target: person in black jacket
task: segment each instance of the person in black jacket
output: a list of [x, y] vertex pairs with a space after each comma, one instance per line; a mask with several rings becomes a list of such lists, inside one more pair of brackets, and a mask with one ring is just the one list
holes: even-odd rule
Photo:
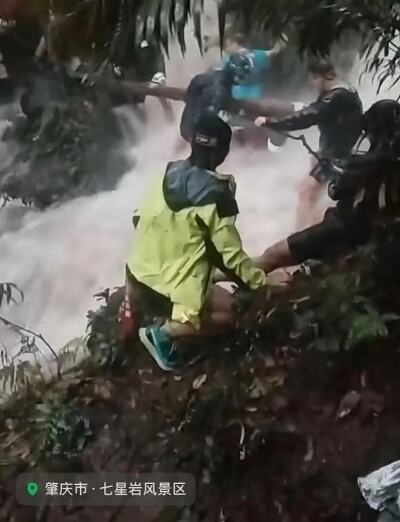
[[226, 66], [220, 69], [208, 71], [197, 75], [192, 79], [187, 90], [185, 100], [185, 108], [182, 115], [180, 127], [180, 132], [182, 137], [186, 142], [191, 143], [194, 129], [203, 116], [218, 116], [221, 111], [225, 111], [231, 99], [231, 92], [234, 81], [234, 71]]
[[217, 69], [204, 72], [195, 76], [191, 81], [187, 90], [185, 100], [185, 108], [183, 112], [180, 127], [180, 132], [182, 137], [186, 142], [191, 143], [193, 131], [199, 121], [202, 117], [209, 116], [213, 117], [220, 116], [226, 112], [232, 99], [232, 87], [239, 82], [242, 77], [248, 73], [249, 64], [247, 57], [240, 53], [233, 53], [228, 62], [223, 64]]
[[374, 104], [365, 114], [363, 120], [364, 132], [370, 143], [370, 150], [363, 154], [354, 154], [336, 167], [333, 161], [326, 164], [327, 172], [326, 176], [331, 179], [328, 190], [329, 194], [337, 203], [336, 207], [328, 209], [322, 222], [296, 233], [268, 248], [261, 257], [256, 260], [256, 265], [268, 273], [278, 268], [299, 264], [310, 259], [321, 259], [345, 248], [353, 248], [368, 241], [374, 220], [378, 213], [393, 216], [400, 215], [400, 104], [393, 100], [382, 100]]
[[[317, 125], [320, 131], [319, 149], [318, 156], [322, 159], [344, 159], [349, 156], [360, 135], [363, 110], [361, 101], [356, 90], [350, 86], [339, 81], [337, 74], [330, 60], [323, 59], [310, 62], [311, 83], [320, 95], [317, 100], [288, 118], [278, 121], [266, 120], [265, 125], [277, 131], [290, 131], [304, 129]], [[329, 175], [325, 170], [320, 168], [319, 163], [314, 160], [310, 174], [300, 186], [299, 202], [297, 214], [297, 230], [303, 229], [312, 223], [317, 202], [322, 190], [329, 181]]]
[[[218, 69], [207, 71], [197, 75], [191, 80], [184, 99], [185, 105], [181, 120], [180, 129], [181, 136], [187, 143], [191, 143], [193, 129], [203, 116], [218, 116], [225, 121], [231, 121], [228, 115], [233, 100], [254, 101], [235, 96], [235, 88], [240, 87], [254, 75], [255, 67], [254, 59], [250, 59], [248, 53], [240, 52], [233, 52], [227, 61], [221, 64]], [[239, 115], [239, 121], [248, 120], [249, 125], [253, 123], [251, 118]], [[277, 45], [273, 50], [267, 52], [272, 56], [282, 47]], [[292, 112], [292, 104], [286, 104], [285, 113]], [[275, 104], [270, 104], [272, 110]], [[274, 107], [279, 110], [277, 106]]]

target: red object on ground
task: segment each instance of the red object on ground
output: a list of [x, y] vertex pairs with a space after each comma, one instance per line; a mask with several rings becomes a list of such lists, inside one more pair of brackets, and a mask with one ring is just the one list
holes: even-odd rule
[[24, 7], [24, 0], [0, 0], [0, 17], [6, 20], [9, 19], [14, 19], [20, 16], [22, 11]]
[[128, 289], [128, 285], [126, 285], [124, 300], [122, 304], [120, 318], [121, 336], [124, 341], [127, 341], [133, 338], [137, 333], [138, 327], [137, 322], [137, 318], [134, 307], [132, 305], [130, 298]]

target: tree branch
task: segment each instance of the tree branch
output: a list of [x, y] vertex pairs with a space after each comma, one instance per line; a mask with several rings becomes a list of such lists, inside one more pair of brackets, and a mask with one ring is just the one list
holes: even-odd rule
[[57, 354], [48, 341], [44, 338], [42, 334], [39, 334], [25, 327], [19, 325], [7, 319], [0, 315], [0, 321], [4, 323], [8, 327], [14, 328], [20, 332], [26, 333], [33, 336], [38, 339], [42, 341], [45, 346], [47, 347], [54, 357], [57, 363], [57, 375], [59, 379], [61, 379], [61, 375], [59, 361]]

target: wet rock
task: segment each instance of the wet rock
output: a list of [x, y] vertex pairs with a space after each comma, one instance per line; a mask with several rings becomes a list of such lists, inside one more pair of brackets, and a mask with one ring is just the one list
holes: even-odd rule
[[266, 395], [267, 391], [264, 385], [260, 379], [259, 378], [255, 378], [252, 384], [250, 389], [249, 396], [252, 399], [258, 399]]
[[206, 382], [207, 380], [207, 376], [208, 375], [204, 374], [195, 379], [192, 384], [193, 389], [196, 390], [200, 389]]
[[361, 400], [361, 396], [359, 392], [355, 391], [351, 391], [344, 396], [340, 403], [337, 413], [337, 417], [340, 419], [344, 418], [351, 414], [359, 405]]

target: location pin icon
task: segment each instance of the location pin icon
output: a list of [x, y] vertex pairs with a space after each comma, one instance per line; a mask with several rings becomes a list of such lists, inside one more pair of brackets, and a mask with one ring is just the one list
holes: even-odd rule
[[26, 487], [28, 494], [33, 497], [34, 496], [36, 495], [39, 489], [39, 487], [37, 483], [35, 482], [29, 482]]

